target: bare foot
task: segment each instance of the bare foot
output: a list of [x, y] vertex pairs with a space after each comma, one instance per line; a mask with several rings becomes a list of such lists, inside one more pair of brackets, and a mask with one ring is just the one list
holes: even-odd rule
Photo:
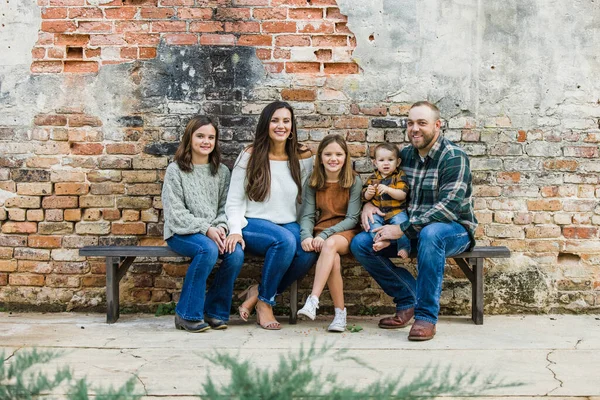
[[376, 242], [373, 244], [373, 250], [377, 252], [389, 246], [390, 245], [390, 241], [386, 240], [382, 241]]
[[398, 251], [397, 255], [402, 258], [405, 259], [407, 259], [409, 256], [408, 252], [404, 249], [402, 249]]

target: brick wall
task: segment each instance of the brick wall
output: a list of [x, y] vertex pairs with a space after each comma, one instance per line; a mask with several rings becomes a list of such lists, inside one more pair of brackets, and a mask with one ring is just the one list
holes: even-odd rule
[[[33, 117], [0, 123], [0, 224], [0, 302], [13, 307], [33, 306], [54, 309], [102, 308], [104, 301], [104, 260], [79, 258], [77, 249], [85, 245], [162, 245], [162, 209], [160, 195], [165, 168], [172, 158], [182, 127], [190, 116], [199, 112], [214, 115], [220, 124], [225, 162], [230, 166], [242, 147], [251, 141], [258, 116], [264, 105], [278, 98], [291, 102], [297, 112], [300, 140], [315, 148], [325, 135], [336, 132], [347, 138], [356, 170], [365, 175], [371, 171], [370, 153], [382, 140], [406, 146], [403, 122], [411, 102], [385, 98], [365, 101], [354, 87], [366, 74], [351, 57], [357, 42], [334, 0], [248, 0], [220, 1], [187, 0], [94, 2], [82, 0], [38, 0], [42, 18], [30, 68], [32, 80], [69, 93], [60, 101], [26, 109]], [[513, 122], [507, 113], [451, 113], [442, 101], [446, 136], [461, 145], [471, 157], [475, 192], [474, 205], [481, 224], [477, 232], [479, 245], [507, 245], [513, 252], [512, 259], [486, 262], [486, 312], [598, 311], [600, 304], [600, 187], [598, 158], [600, 131], [595, 113], [532, 127]], [[184, 260], [141, 259], [125, 277], [122, 287], [122, 304], [148, 310], [163, 302], [177, 301], [187, 265]], [[353, 313], [389, 309], [392, 303], [359, 265], [345, 259], [345, 284], [349, 308]], [[470, 287], [456, 266], [448, 264], [442, 302], [444, 313], [465, 313], [470, 307]], [[127, 93], [117, 106], [99, 102], [94, 96], [80, 101], [76, 92], [89, 90]], [[240, 289], [259, 275], [260, 264], [253, 260], [236, 283]], [[303, 283], [304, 290], [310, 288], [310, 276]]]

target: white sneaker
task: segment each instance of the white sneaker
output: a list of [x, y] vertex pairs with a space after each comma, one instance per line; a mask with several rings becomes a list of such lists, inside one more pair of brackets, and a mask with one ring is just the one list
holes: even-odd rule
[[346, 319], [347, 314], [346, 307], [342, 310], [338, 308], [335, 308], [335, 316], [333, 322], [329, 325], [328, 330], [328, 331], [335, 332], [344, 332], [346, 329], [346, 324], [347, 326]]
[[297, 313], [300, 317], [300, 315], [305, 316], [311, 319], [312, 320], [314, 320], [316, 316], [316, 311], [319, 307], [319, 298], [315, 296], [311, 295], [309, 295], [306, 300], [305, 304], [302, 309], [300, 309]]

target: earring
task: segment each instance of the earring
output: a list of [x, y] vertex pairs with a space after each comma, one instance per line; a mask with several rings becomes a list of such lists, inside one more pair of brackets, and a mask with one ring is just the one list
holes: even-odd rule
[[291, 132], [287, 139], [288, 140], [293, 140], [293, 135]]

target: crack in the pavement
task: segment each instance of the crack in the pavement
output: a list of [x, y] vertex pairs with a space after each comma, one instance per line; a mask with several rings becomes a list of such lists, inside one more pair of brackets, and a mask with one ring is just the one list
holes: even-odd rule
[[577, 347], [582, 341], [583, 343], [583, 339], [579, 339], [576, 344], [575, 343], [574, 349], [577, 349]]
[[13, 351], [11, 355], [4, 359], [4, 362], [8, 361], [8, 360], [14, 356], [15, 356], [16, 352], [22, 349], [22, 347], [20, 347], [18, 348]]
[[558, 389], [563, 387], [564, 383], [564, 382], [560, 380], [557, 376], [556, 372], [549, 366], [554, 365], [557, 363], [551, 360], [550, 361], [550, 357], [554, 351], [557, 351], [554, 349], [547, 354], [546, 359], [548, 362], [547, 366], [546, 364], [546, 369], [547, 369], [551, 372], [552, 372], [554, 380], [558, 381], [560, 385], [556, 387], [548, 392], [547, 392], [545, 396], [548, 396], [553, 392]]
[[145, 396], [148, 396], [148, 391], [145, 384], [142, 379], [141, 379], [137, 373], [132, 373], [136, 378], [142, 385], [144, 389], [144, 392]]

